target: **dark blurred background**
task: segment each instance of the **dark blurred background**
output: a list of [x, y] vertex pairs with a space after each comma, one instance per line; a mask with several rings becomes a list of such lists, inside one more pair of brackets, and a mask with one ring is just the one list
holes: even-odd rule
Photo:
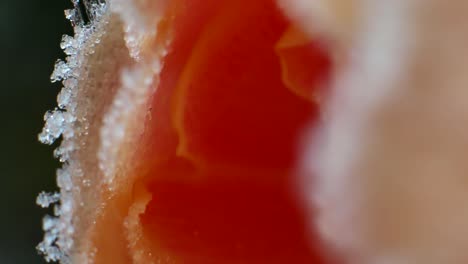
[[42, 129], [44, 111], [56, 107], [56, 96], [60, 88], [60, 84], [51, 84], [49, 79], [55, 60], [64, 56], [58, 45], [63, 34], [71, 34], [71, 27], [64, 17], [64, 10], [71, 7], [70, 0], [0, 0], [0, 50], [1, 54], [0, 69], [1, 126], [0, 133], [1, 144], [0, 171], [1, 175], [0, 206], [0, 264], [45, 263], [36, 252], [35, 247], [42, 238], [41, 219], [47, 211], [40, 208], [34, 203], [37, 195], [41, 190], [55, 191], [55, 171], [59, 165], [52, 155], [53, 147], [40, 144], [37, 140], [37, 135]]

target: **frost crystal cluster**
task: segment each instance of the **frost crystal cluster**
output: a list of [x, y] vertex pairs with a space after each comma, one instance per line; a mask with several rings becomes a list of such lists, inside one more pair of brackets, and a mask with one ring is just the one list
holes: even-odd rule
[[101, 21], [108, 19], [105, 15], [108, 6], [102, 1], [86, 1], [82, 3], [77, 0], [73, 0], [74, 8], [65, 11], [66, 18], [70, 20], [74, 28], [75, 36], [63, 35], [61, 46], [67, 56], [65, 60], [57, 60], [51, 78], [52, 82], [62, 81], [63, 87], [57, 98], [58, 107], [44, 115], [45, 125], [38, 139], [45, 144], [52, 144], [62, 136], [61, 144], [54, 152], [55, 157], [59, 159], [63, 164], [62, 168], [57, 171], [57, 183], [60, 188], [60, 193], [48, 193], [42, 192], [37, 199], [37, 204], [44, 208], [54, 204], [54, 216], [47, 216], [43, 218], [44, 239], [37, 247], [38, 251], [45, 256], [46, 261], [59, 261], [63, 263], [70, 263], [69, 255], [73, 245], [73, 235], [74, 231], [73, 216], [77, 206], [73, 196], [74, 181], [71, 177], [86, 179], [80, 170], [82, 166], [78, 160], [72, 158], [81, 147], [77, 142], [77, 137], [87, 133], [87, 127], [79, 124], [87, 123], [77, 109], [78, 98], [80, 91], [80, 76], [83, 72], [83, 66], [87, 60], [94, 52], [93, 46], [99, 43], [100, 36], [96, 34], [102, 26]]
[[47, 216], [43, 218], [44, 240], [36, 247], [48, 262], [73, 263], [93, 263], [92, 242], [80, 240], [80, 234], [85, 234], [93, 225], [105, 201], [102, 197], [102, 191], [111, 191], [118, 182], [115, 171], [122, 170], [117, 161], [121, 161], [126, 154], [121, 149], [132, 144], [132, 133], [137, 133], [138, 124], [131, 123], [145, 113], [141, 110], [152, 93], [153, 76], [161, 69], [160, 59], [165, 53], [164, 45], [153, 47], [151, 51], [144, 50], [141, 42], [156, 35], [156, 30], [148, 30], [157, 22], [157, 18], [145, 19], [142, 1], [110, 0], [71, 0], [75, 8], [65, 11], [65, 15], [74, 28], [74, 36], [64, 36], [60, 45], [67, 57], [63, 60], [57, 60], [51, 78], [52, 82], [62, 82], [63, 88], [57, 98], [58, 107], [44, 115], [45, 125], [38, 138], [42, 143], [50, 145], [61, 138], [60, 146], [53, 153], [64, 165], [57, 172], [57, 183], [61, 192], [53, 193], [42, 192], [37, 199], [37, 204], [44, 208], [53, 205], [53, 216]]

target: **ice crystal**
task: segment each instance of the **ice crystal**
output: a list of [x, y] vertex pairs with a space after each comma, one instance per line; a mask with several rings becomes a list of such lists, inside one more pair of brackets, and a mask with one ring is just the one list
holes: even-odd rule
[[36, 203], [43, 208], [46, 208], [60, 200], [60, 194], [58, 193], [51, 193], [41, 192], [38, 196], [36, 200]]
[[64, 87], [57, 97], [58, 108], [47, 112], [44, 117], [45, 123], [43, 130], [38, 137], [39, 141], [46, 144], [53, 144], [57, 139], [62, 138], [60, 146], [54, 151], [54, 155], [65, 165], [57, 171], [57, 184], [60, 188], [60, 193], [40, 193], [36, 201], [38, 205], [45, 208], [54, 204], [54, 216], [45, 216], [43, 220], [44, 239], [37, 247], [38, 252], [43, 255], [47, 262], [70, 263], [70, 251], [74, 243], [73, 238], [74, 227], [73, 222], [73, 213], [75, 206], [73, 198], [73, 177], [82, 177], [81, 165], [77, 161], [73, 161], [71, 156], [80, 146], [76, 145], [74, 138], [77, 132], [86, 133], [87, 126], [83, 126], [82, 129], [76, 129], [77, 123], [85, 120], [78, 120], [76, 109], [80, 74], [82, 70], [82, 65], [89, 54], [93, 53], [93, 45], [89, 45], [91, 39], [95, 42], [101, 36], [97, 32], [107, 10], [107, 5], [101, 0], [92, 1], [86, 0], [71, 0], [75, 8], [65, 11], [65, 16], [71, 22], [75, 32], [74, 36], [63, 35], [60, 45], [67, 57], [63, 60], [57, 60], [51, 79], [52, 83], [61, 81]]
[[72, 73], [72, 68], [65, 62], [61, 60], [57, 60], [55, 66], [55, 68], [51, 76], [51, 81], [54, 82], [61, 81], [68, 78]]
[[[60, 145], [54, 152], [54, 156], [63, 162], [63, 167], [57, 170], [57, 184], [60, 188], [60, 198], [41, 193], [40, 205], [47, 206], [57, 201], [54, 207], [54, 215], [45, 217], [43, 227], [45, 233], [43, 242], [38, 245], [37, 250], [45, 256], [46, 261], [57, 261], [61, 263], [92, 263], [95, 253], [94, 246], [81, 239], [79, 234], [86, 233], [95, 225], [97, 216], [105, 203], [99, 191], [105, 187], [108, 191], [118, 186], [119, 179], [115, 172], [120, 169], [123, 157], [121, 150], [129, 146], [133, 146], [142, 122], [136, 123], [135, 120], [141, 120], [146, 113], [145, 107], [157, 84], [162, 65], [161, 58], [167, 54], [168, 35], [156, 40], [156, 25], [161, 17], [146, 8], [149, 1], [112, 0], [107, 3], [101, 0], [71, 0], [75, 8], [65, 11], [65, 15], [71, 22], [74, 28], [74, 37], [64, 35], [60, 45], [67, 57], [57, 61], [51, 77], [52, 82], [62, 82], [63, 88], [57, 97], [58, 108], [45, 114], [45, 126], [39, 137], [40, 142], [52, 145], [57, 139], [61, 139]], [[149, 41], [156, 41], [151, 45], [146, 45]]]
[[63, 35], [61, 44], [60, 45], [66, 55], [75, 55], [77, 51], [77, 47], [75, 39], [71, 36], [67, 35]]

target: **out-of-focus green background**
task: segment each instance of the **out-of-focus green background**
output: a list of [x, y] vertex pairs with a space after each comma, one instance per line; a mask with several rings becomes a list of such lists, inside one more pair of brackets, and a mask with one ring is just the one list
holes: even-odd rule
[[55, 60], [64, 56], [59, 47], [61, 36], [66, 33], [71, 34], [71, 27], [64, 17], [64, 9], [72, 7], [69, 0], [0, 0], [0, 105], [0, 170], [1, 176], [0, 187], [0, 264], [45, 263], [37, 254], [34, 246], [41, 240], [41, 217], [48, 212], [35, 205], [35, 199], [40, 190], [55, 191], [55, 170], [59, 165], [52, 155], [53, 147], [42, 145], [36, 139], [43, 125], [43, 116], [45, 111], [56, 106], [55, 98], [60, 88], [60, 84], [51, 84], [49, 79]]

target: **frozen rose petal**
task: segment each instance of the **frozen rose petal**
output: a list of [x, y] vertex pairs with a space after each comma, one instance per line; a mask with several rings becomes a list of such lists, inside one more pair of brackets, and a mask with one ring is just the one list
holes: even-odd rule
[[[69, 124], [65, 129], [52, 130], [53, 126], [46, 127], [46, 134], [56, 138], [63, 130], [65, 149], [58, 151], [66, 165], [59, 176], [62, 197], [54, 228], [47, 227], [44, 252], [49, 258], [74, 263], [207, 263], [211, 261], [229, 263], [283, 263], [287, 261], [305, 263], [321, 261], [320, 245], [307, 225], [293, 187], [299, 140], [303, 128], [318, 118], [318, 104], [304, 97], [305, 91], [309, 91], [307, 73], [321, 75], [328, 71], [328, 67], [300, 71], [301, 59], [280, 41], [292, 25], [273, 0], [249, 1], [182, 0], [170, 1], [116, 1], [100, 5], [99, 14], [93, 15], [91, 24], [85, 25], [76, 19], [76, 39], [82, 38], [75, 54], [71, 54], [66, 65], [58, 64], [58, 69], [67, 76], [55, 75], [54, 79], [65, 79], [65, 83], [73, 82], [71, 101], [64, 105], [66, 113], [56, 112], [47, 116], [51, 121]], [[307, 58], [321, 58], [325, 55], [312, 42], [299, 49]], [[299, 83], [292, 88], [287, 84]], [[71, 184], [64, 180], [70, 178]]]

